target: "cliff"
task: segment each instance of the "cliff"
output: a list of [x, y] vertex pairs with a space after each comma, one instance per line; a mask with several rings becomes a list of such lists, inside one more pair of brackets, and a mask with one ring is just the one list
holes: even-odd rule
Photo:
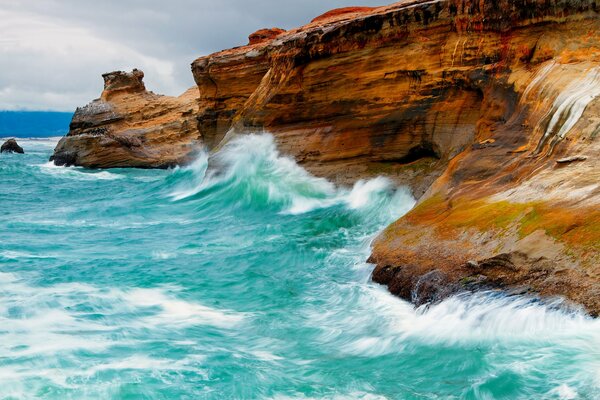
[[[77, 165], [107, 167], [126, 164], [148, 167], [171, 165], [185, 160], [200, 135], [204, 144], [213, 149], [237, 133], [267, 130], [273, 133], [281, 149], [313, 173], [342, 183], [382, 174], [409, 185], [420, 200], [416, 208], [383, 232], [375, 242], [371, 261], [377, 265], [373, 277], [397, 295], [421, 305], [459, 291], [501, 287], [550, 296], [561, 295], [587, 307], [594, 314], [600, 313], [600, 190], [599, 145], [600, 117], [600, 0], [444, 0], [431, 2], [401, 1], [382, 8], [350, 8], [334, 10], [293, 31], [265, 30], [250, 36], [250, 44], [196, 59], [191, 68], [199, 90], [175, 99], [156, 96], [135, 85], [105, 89], [102, 98], [77, 111], [69, 135], [58, 145], [55, 160]], [[140, 156], [120, 140], [133, 128], [146, 151]], [[169, 135], [160, 132], [174, 123]], [[107, 133], [94, 131], [106, 127]]]

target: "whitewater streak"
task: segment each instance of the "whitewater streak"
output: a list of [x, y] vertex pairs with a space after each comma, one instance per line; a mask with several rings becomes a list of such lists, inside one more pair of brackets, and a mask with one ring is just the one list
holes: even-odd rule
[[191, 166], [167, 171], [113, 170], [100, 173], [79, 168], [55, 169], [45, 164], [53, 142], [26, 142], [26, 156], [7, 156], [0, 165], [4, 186], [0, 198], [6, 209], [19, 209], [19, 214], [0, 214], [0, 357], [0, 398], [230, 398], [299, 399], [529, 398], [554, 399], [596, 398], [600, 388], [600, 324], [580, 311], [533, 299], [494, 292], [456, 296], [440, 303], [416, 309], [370, 281], [372, 266], [365, 263], [374, 234], [415, 205], [408, 191], [382, 178], [359, 182], [351, 188], [341, 188], [308, 173], [278, 152], [271, 136], [238, 136], [210, 160], [205, 153]]
[[175, 200], [181, 200], [223, 188], [226, 193], [219, 193], [224, 196], [236, 196], [240, 201], [249, 205], [266, 204], [281, 206], [283, 213], [300, 214], [337, 205], [343, 205], [349, 209], [356, 210], [379, 207], [378, 199], [385, 198], [385, 193], [396, 193], [388, 202], [399, 206], [388, 209], [379, 209], [390, 215], [401, 215], [414, 206], [414, 200], [406, 188], [396, 189], [390, 180], [380, 177], [368, 181], [360, 180], [349, 190], [345, 188], [339, 188], [325, 179], [312, 176], [292, 159], [279, 153], [272, 135], [267, 134], [260, 135], [241, 135], [231, 140], [217, 153], [210, 160], [213, 166], [209, 171], [209, 157], [207, 152], [202, 152], [195, 162], [184, 168], [194, 176], [191, 182], [178, 187], [170, 196]]

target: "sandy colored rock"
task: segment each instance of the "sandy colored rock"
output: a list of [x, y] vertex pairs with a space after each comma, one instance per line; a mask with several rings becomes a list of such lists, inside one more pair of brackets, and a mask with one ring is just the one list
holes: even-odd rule
[[262, 29], [255, 32], [249, 36], [249, 45], [253, 45], [272, 40], [281, 34], [286, 32], [285, 30], [278, 28], [271, 28], [269, 29]]
[[136, 68], [130, 73], [119, 71], [103, 74], [105, 88], [100, 98], [76, 110], [70, 125], [70, 131], [58, 144], [51, 159], [56, 165], [74, 165], [92, 168], [111, 168], [128, 167], [151, 168], [165, 168], [191, 161], [201, 146], [201, 136], [197, 128], [198, 93], [195, 87], [178, 97], [161, 96], [146, 90], [143, 81], [144, 73]]
[[111, 75], [103, 97], [76, 112], [70, 133], [57, 147], [54, 161], [97, 167], [124, 166], [160, 167], [186, 161], [199, 137], [213, 151], [237, 134], [272, 131], [280, 149], [313, 173], [343, 184], [382, 174], [411, 187], [419, 202], [415, 209], [385, 230], [375, 241], [371, 261], [377, 264], [373, 279], [389, 286], [391, 291], [418, 304], [436, 301], [458, 291], [498, 287], [551, 296], [564, 296], [600, 314], [600, 158], [600, 15], [600, 0], [536, 0], [528, 2], [513, 0], [443, 0], [435, 2], [412, 0], [377, 8], [349, 8], [326, 13], [305, 26], [285, 32], [261, 32], [248, 45], [198, 58], [191, 65], [197, 89], [177, 99], [154, 95], [140, 87], [139, 73]]

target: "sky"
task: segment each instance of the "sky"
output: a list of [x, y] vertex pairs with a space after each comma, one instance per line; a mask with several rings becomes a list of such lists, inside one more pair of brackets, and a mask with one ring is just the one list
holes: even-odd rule
[[137, 68], [144, 70], [146, 87], [156, 93], [176, 95], [194, 85], [189, 65], [195, 58], [223, 49], [246, 44], [248, 35], [261, 28], [276, 27], [288, 29], [302, 25], [324, 12], [334, 8], [357, 5], [376, 6], [394, 2], [377, 0], [0, 0], [0, 110], [42, 110], [71, 111], [99, 96], [103, 85], [101, 74], [110, 71]]

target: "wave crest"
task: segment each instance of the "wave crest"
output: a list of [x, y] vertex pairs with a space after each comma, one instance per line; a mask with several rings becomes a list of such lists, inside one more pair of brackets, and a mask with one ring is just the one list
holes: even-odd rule
[[414, 200], [406, 188], [397, 189], [390, 180], [380, 177], [369, 180], [360, 180], [351, 188], [339, 188], [326, 179], [313, 176], [296, 163], [293, 159], [280, 155], [272, 136], [268, 134], [239, 136], [210, 158], [206, 152], [202, 153], [195, 163], [179, 172], [189, 176], [170, 195], [174, 201], [187, 199], [212, 198], [239, 204], [278, 208], [282, 213], [293, 214], [301, 214], [335, 206], [342, 206], [348, 210], [379, 211], [396, 215], [411, 208], [414, 204]]

